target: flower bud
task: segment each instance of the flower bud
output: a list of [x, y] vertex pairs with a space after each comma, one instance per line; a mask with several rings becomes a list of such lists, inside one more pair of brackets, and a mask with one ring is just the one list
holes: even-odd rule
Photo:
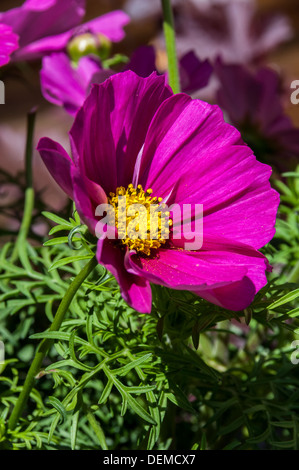
[[101, 60], [105, 60], [109, 57], [111, 49], [111, 43], [109, 39], [105, 36], [101, 34], [86, 33], [75, 37], [70, 40], [67, 47], [67, 51], [70, 57], [74, 62], [78, 62], [82, 57], [89, 55], [94, 55], [98, 56]]

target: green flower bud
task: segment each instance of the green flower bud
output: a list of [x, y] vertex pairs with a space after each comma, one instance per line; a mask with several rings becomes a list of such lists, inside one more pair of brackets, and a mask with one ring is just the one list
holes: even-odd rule
[[101, 34], [96, 34], [86, 33], [75, 37], [69, 42], [67, 47], [67, 51], [70, 57], [73, 61], [77, 63], [82, 57], [89, 55], [95, 55], [102, 60], [108, 59], [111, 51], [111, 41], [105, 36]]

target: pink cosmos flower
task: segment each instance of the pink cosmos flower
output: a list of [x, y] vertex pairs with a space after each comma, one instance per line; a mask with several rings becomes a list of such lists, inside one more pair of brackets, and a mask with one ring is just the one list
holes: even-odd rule
[[14, 33], [13, 32], [11, 27], [4, 24], [0, 24], [0, 67], [7, 64], [10, 60], [10, 56], [18, 47], [18, 36]]
[[19, 50], [14, 53], [13, 58], [15, 61], [36, 59], [52, 52], [58, 52], [66, 50], [68, 44], [75, 36], [87, 33], [94, 35], [102, 34], [113, 42], [120, 41], [124, 36], [123, 27], [129, 22], [129, 18], [123, 11], [113, 11], [107, 14], [80, 25], [82, 19], [85, 13], [85, 0], [26, 0], [22, 6], [0, 14], [0, 23], [11, 26], [13, 31], [20, 37]]
[[279, 169], [284, 169], [288, 163], [292, 166], [292, 161], [298, 161], [299, 153], [299, 129], [294, 126], [290, 118], [286, 115], [283, 105], [281, 78], [277, 72], [267, 67], [260, 68], [255, 73], [240, 65], [226, 65], [218, 60], [215, 69], [220, 84], [217, 96], [218, 103], [226, 113], [231, 123], [239, 129], [245, 142], [251, 147], [259, 160], [275, 165]]
[[95, 215], [97, 206], [108, 202], [116, 208], [116, 194], [125, 194], [129, 201], [146, 201], [147, 207], [156, 203], [154, 198], [160, 198], [169, 205], [176, 203], [180, 208], [184, 204], [203, 204], [203, 245], [198, 251], [186, 251], [185, 242], [193, 230], [193, 221], [180, 239], [174, 239], [171, 231], [169, 240], [134, 240], [127, 236], [122, 240], [102, 236], [97, 243], [97, 258], [117, 279], [124, 299], [131, 306], [142, 313], [151, 312], [151, 282], [175, 289], [189, 290], [209, 301], [228, 309], [238, 311], [248, 306], [256, 294], [267, 282], [265, 273], [269, 268], [267, 260], [258, 250], [273, 237], [275, 220], [279, 197], [269, 184], [271, 168], [257, 161], [249, 147], [244, 145], [237, 130], [225, 122], [220, 108], [192, 98], [184, 93], [174, 95], [165, 82], [165, 78], [154, 73], [145, 79], [129, 71], [114, 75], [100, 85], [96, 84], [76, 116], [70, 135], [72, 159], [60, 144], [48, 138], [39, 140], [38, 149], [47, 168], [61, 188], [73, 199], [82, 220], [94, 235], [100, 218]]
[[[42, 68], [40, 73], [42, 94], [48, 101], [58, 106], [62, 106], [69, 114], [74, 115], [83, 104], [90, 91], [92, 83], [93, 84], [102, 82], [115, 73], [113, 70], [103, 69], [100, 61], [92, 57], [85, 57], [81, 58], [77, 66], [73, 65], [66, 53], [57, 53], [44, 57], [42, 61]], [[213, 69], [208, 60], [200, 61], [192, 51], [180, 58], [180, 74], [182, 90], [187, 93], [204, 88], [208, 84]], [[156, 70], [156, 62], [155, 49], [151, 46], [142, 46], [135, 50], [128, 64], [123, 67], [123, 71], [132, 70], [140, 76], [146, 77]]]

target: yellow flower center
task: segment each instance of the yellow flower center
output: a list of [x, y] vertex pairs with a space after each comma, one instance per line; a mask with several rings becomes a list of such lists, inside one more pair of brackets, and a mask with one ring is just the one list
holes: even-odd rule
[[108, 203], [113, 207], [115, 216], [115, 225], [118, 231], [118, 237], [121, 244], [127, 246], [130, 250], [134, 250], [140, 254], [150, 256], [153, 250], [157, 250], [161, 245], [165, 244], [169, 236], [169, 228], [172, 224], [172, 220], [169, 219], [169, 212], [163, 210], [162, 198], [151, 197], [152, 189], [147, 189], [145, 192], [140, 184], [136, 188], [130, 183], [127, 189], [123, 187], [118, 187], [115, 193], [109, 193], [108, 199]]

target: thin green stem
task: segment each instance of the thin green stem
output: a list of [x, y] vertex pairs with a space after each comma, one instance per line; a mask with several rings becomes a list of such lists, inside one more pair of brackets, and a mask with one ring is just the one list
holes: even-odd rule
[[168, 70], [169, 84], [175, 94], [180, 92], [180, 84], [178, 64], [176, 49], [175, 31], [173, 13], [171, 4], [171, 0], [161, 0], [162, 4], [163, 14], [163, 26], [166, 46], [166, 50], [168, 59]]
[[25, 192], [25, 198], [23, 218], [17, 239], [14, 248], [11, 258], [11, 262], [14, 263], [19, 256], [23, 265], [29, 272], [32, 270], [28, 257], [27, 252], [26, 245], [28, 233], [31, 225], [32, 215], [34, 207], [34, 202], [35, 196], [33, 188], [27, 188]]
[[33, 139], [35, 123], [36, 111], [34, 110], [27, 115], [27, 136], [25, 156], [25, 165], [26, 185], [24, 209], [23, 219], [11, 258], [11, 262], [14, 263], [20, 255], [22, 263], [27, 270], [31, 271], [30, 263], [28, 259], [26, 247], [26, 242], [32, 219], [32, 215], [34, 208], [34, 194], [32, 172]]
[[[16, 426], [20, 417], [22, 414], [35, 383], [36, 377], [40, 371], [43, 360], [53, 343], [52, 339], [45, 338], [40, 343], [38, 347], [33, 361], [29, 370], [23, 387], [16, 404], [9, 419], [8, 424], [9, 429], [13, 430]], [[61, 302], [49, 331], [58, 331], [73, 299], [78, 290], [84, 281], [97, 265], [96, 257], [93, 257], [85, 266], [72, 282]]]

